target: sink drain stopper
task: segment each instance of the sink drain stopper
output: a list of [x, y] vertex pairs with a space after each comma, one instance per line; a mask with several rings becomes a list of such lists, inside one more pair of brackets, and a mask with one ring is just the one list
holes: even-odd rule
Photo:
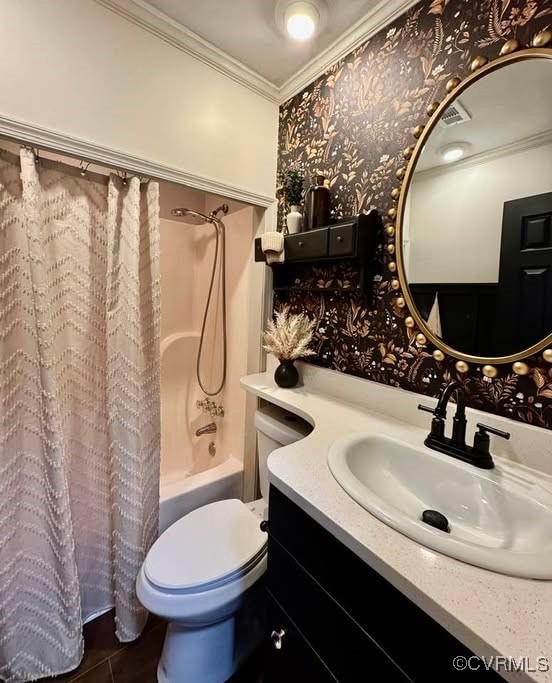
[[421, 518], [423, 522], [440, 530], [445, 532], [450, 533], [450, 529], [449, 525], [448, 520], [443, 514], [435, 510], [429, 509], [423, 512]]

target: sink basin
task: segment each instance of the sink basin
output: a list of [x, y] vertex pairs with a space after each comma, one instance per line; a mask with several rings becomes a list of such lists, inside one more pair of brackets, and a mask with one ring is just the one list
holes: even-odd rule
[[[360, 505], [389, 526], [427, 547], [468, 563], [513, 576], [538, 579], [552, 579], [552, 486], [549, 490], [536, 476], [524, 469], [508, 465], [498, 465], [492, 470], [481, 470], [422, 446], [418, 447], [380, 434], [354, 434], [337, 440], [330, 448], [328, 462], [332, 474], [345, 491]], [[422, 513], [427, 510], [436, 510], [448, 519], [449, 531], [443, 531], [422, 521]]]

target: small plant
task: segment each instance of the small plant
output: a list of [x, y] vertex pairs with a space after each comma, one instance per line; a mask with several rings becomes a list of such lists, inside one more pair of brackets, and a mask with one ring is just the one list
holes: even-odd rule
[[315, 323], [303, 314], [290, 314], [289, 306], [285, 306], [275, 313], [275, 319], [268, 321], [266, 331], [264, 335], [264, 349], [275, 356], [281, 361], [293, 361], [297, 359], [315, 355], [314, 351], [308, 348], [312, 340]]
[[287, 202], [290, 206], [299, 205], [301, 204], [304, 194], [304, 187], [305, 177], [303, 171], [296, 168], [290, 168], [283, 173], [282, 182], [282, 189]]

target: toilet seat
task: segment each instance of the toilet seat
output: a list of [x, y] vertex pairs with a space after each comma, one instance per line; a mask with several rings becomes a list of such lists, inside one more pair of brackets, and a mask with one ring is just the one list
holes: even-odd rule
[[258, 518], [238, 499], [230, 499], [216, 502], [197, 509], [177, 521], [160, 536], [149, 551], [143, 566], [144, 575], [150, 583], [159, 590], [190, 594], [209, 591], [235, 581], [247, 573], [262, 560], [266, 553], [267, 535], [260, 531]]

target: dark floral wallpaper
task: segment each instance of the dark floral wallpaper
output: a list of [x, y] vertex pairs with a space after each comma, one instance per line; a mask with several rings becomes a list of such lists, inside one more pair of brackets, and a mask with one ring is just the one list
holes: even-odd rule
[[[471, 59], [479, 53], [495, 59], [503, 43], [512, 37], [529, 46], [535, 34], [552, 25], [552, 0], [424, 0], [342, 60], [311, 85], [280, 108], [279, 171], [295, 163], [304, 166], [308, 175], [319, 170], [329, 179], [336, 218], [376, 207], [383, 216], [393, 204], [389, 193], [398, 184], [394, 172], [404, 164], [400, 151], [413, 143], [411, 128], [427, 120], [426, 109], [432, 101], [444, 99], [446, 82], [453, 76], [467, 76]], [[337, 272], [335, 265], [325, 268], [319, 264], [298, 277], [294, 290], [275, 292], [275, 306], [289, 303], [294, 311], [306, 311], [317, 323], [314, 363], [377, 381], [436, 396], [445, 381], [456, 378], [465, 384], [470, 396], [470, 406], [552, 429], [552, 367], [539, 356], [527, 360], [532, 372], [524, 377], [513, 374], [510, 365], [499, 366], [499, 375], [494, 380], [483, 376], [480, 367], [472, 365], [468, 373], [458, 374], [453, 358], [439, 363], [432, 358], [433, 347], [417, 345], [414, 333], [403, 325], [407, 310], [394, 307], [395, 294], [381, 253], [379, 275], [375, 278], [376, 299], [374, 306], [362, 293], [330, 291], [335, 281], [354, 281], [350, 263], [343, 263], [344, 273]], [[328, 291], [313, 291], [313, 284]]]

